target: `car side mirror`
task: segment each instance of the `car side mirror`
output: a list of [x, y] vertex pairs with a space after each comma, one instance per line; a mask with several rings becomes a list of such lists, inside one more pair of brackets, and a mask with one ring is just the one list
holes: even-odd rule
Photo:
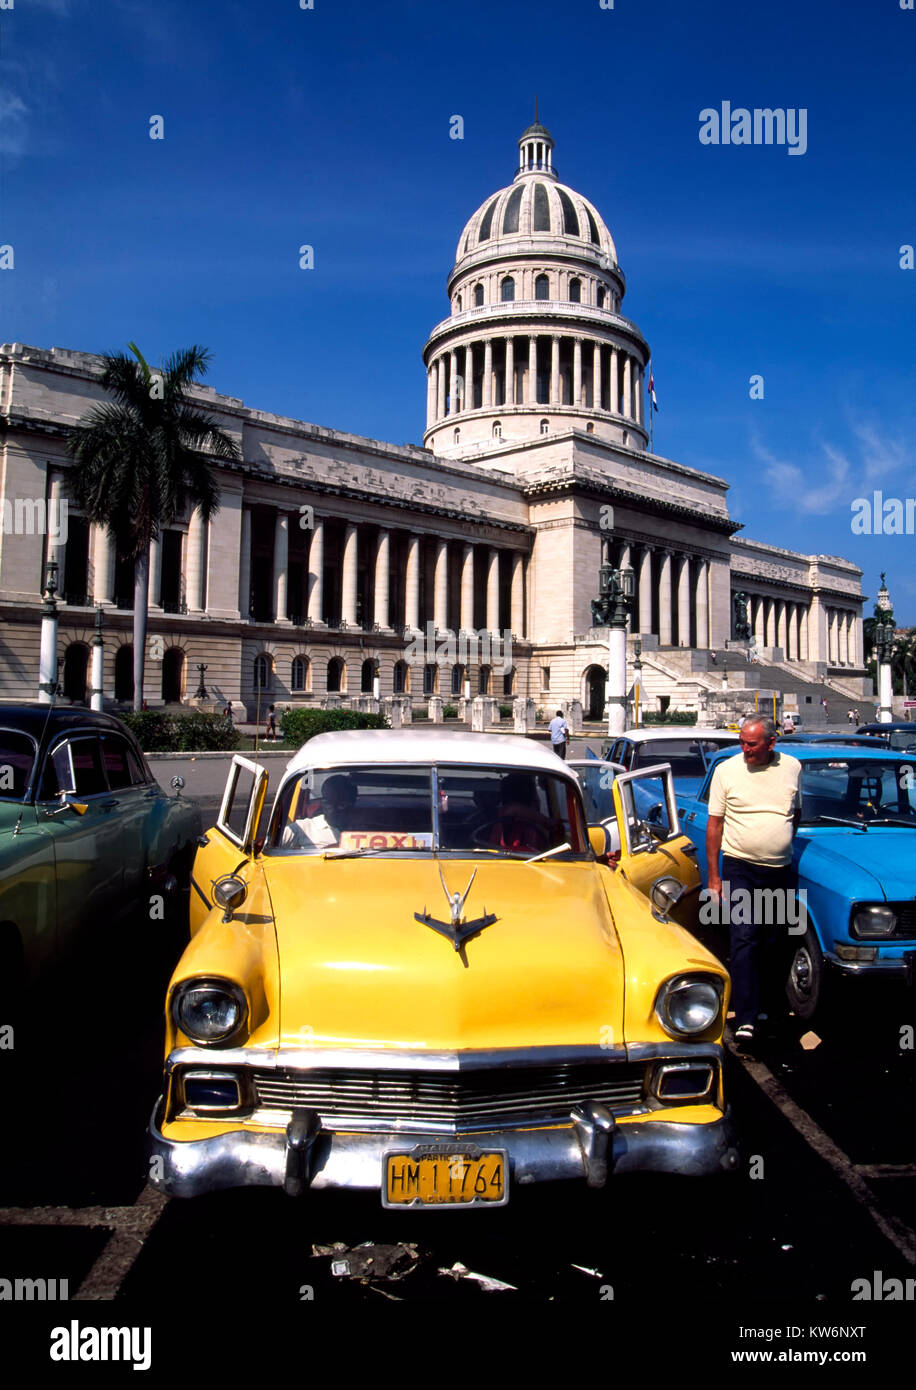
[[88, 804], [74, 800], [71, 793], [63, 791], [60, 795], [60, 804], [56, 809], [45, 812], [48, 818], [53, 818], [58, 816], [69, 810], [79, 816], [83, 816], [88, 810]]

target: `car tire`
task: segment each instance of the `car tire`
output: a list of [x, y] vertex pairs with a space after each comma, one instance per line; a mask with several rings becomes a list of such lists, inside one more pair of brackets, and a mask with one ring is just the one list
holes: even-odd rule
[[786, 987], [786, 994], [790, 1007], [798, 1018], [809, 1021], [824, 1011], [825, 981], [825, 967], [822, 953], [816, 934], [809, 925], [804, 935], [798, 942], [790, 961]]

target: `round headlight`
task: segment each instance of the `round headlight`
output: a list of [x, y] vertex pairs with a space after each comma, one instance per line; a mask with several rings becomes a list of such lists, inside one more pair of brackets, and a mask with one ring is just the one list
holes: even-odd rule
[[672, 876], [664, 876], [655, 881], [650, 890], [649, 895], [651, 903], [656, 915], [665, 918], [677, 904], [684, 892], [684, 885]]
[[862, 938], [890, 937], [893, 933], [897, 924], [897, 914], [888, 907], [877, 905], [859, 908], [854, 914], [852, 920], [852, 927], [855, 935]]
[[201, 1045], [216, 1044], [227, 1041], [241, 1030], [247, 1015], [247, 1003], [243, 990], [230, 982], [213, 981], [189, 983], [179, 988], [173, 1004], [175, 1023], [192, 1041]]
[[719, 1016], [722, 1001], [721, 984], [708, 978], [680, 977], [667, 983], [660, 992], [656, 1009], [656, 1014], [663, 1026], [672, 1034], [693, 1036], [702, 1033], [709, 1029]]

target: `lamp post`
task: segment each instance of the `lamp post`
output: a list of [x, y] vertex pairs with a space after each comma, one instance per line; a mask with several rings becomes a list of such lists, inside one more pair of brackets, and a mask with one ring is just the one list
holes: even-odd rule
[[894, 644], [896, 627], [892, 603], [885, 581], [885, 573], [881, 572], [882, 583], [875, 605], [874, 645], [877, 663], [879, 708], [877, 716], [878, 722], [891, 722], [893, 718], [892, 695], [893, 697], [891, 660]]
[[637, 639], [634, 645], [634, 727], [639, 729], [639, 709], [641, 697], [641, 676], [642, 672], [641, 653], [642, 649], [641, 642]]
[[47, 562], [41, 617], [40, 657], [39, 662], [39, 702], [50, 704], [59, 692], [57, 660], [58, 616], [56, 596], [57, 589], [58, 563], [54, 560]]
[[102, 633], [103, 615], [103, 610], [100, 604], [96, 611], [95, 632], [91, 641], [92, 650], [91, 673], [90, 707], [95, 711], [103, 711], [103, 667], [104, 649]]
[[203, 663], [199, 663], [196, 667], [199, 673], [200, 678], [198, 687], [194, 698], [200, 700], [208, 700], [208, 693], [204, 681], [204, 672], [208, 669], [207, 665]]
[[635, 575], [631, 568], [614, 569], [609, 560], [609, 544], [606, 538], [602, 541], [602, 562], [599, 569], [599, 598], [591, 601], [593, 626], [608, 628], [609, 665], [607, 686], [608, 732], [610, 738], [623, 733], [626, 727], [626, 630], [629, 608], [635, 593]]

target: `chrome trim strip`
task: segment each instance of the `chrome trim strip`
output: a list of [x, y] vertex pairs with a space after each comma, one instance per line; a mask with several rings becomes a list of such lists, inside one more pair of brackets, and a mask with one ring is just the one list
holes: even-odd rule
[[[642, 1059], [638, 1048], [580, 1045], [452, 1052], [437, 1052], [401, 1049], [326, 1048], [318, 1047], [305, 1049], [223, 1048], [219, 1050], [219, 1065], [229, 1068], [234, 1066], [308, 1070], [321, 1067], [336, 1067], [366, 1070], [407, 1069], [439, 1071], [459, 1071], [504, 1067], [547, 1066], [560, 1063], [617, 1062]], [[181, 1047], [173, 1050], [166, 1059], [165, 1070], [167, 1075], [180, 1065], [201, 1065], [202, 1050], [207, 1052], [207, 1065], [214, 1065], [211, 1048]], [[688, 1047], [688, 1056], [702, 1055], [698, 1048], [710, 1049], [713, 1045], [672, 1043], [652, 1045], [646, 1056], [666, 1056]]]
[[656, 1058], [691, 1061], [700, 1064], [713, 1059], [721, 1064], [724, 1060], [725, 1050], [723, 1044], [710, 1042], [700, 1043], [679, 1042], [672, 1040], [664, 1043], [646, 1043], [630, 1045], [627, 1049], [628, 1060], [652, 1060]]

